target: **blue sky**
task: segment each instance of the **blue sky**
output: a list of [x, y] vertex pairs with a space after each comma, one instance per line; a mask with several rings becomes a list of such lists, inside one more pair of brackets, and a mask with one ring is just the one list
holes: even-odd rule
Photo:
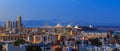
[[80, 24], [85, 24], [83, 25], [87, 24], [102, 25], [119, 25], [120, 23], [120, 1], [118, 0], [0, 0], [0, 21], [4, 21], [8, 19], [13, 20], [15, 20], [19, 14], [20, 15], [21, 15], [24, 21], [25, 20], [29, 21], [36, 20], [41, 20], [39, 21], [50, 23], [48, 22], [63, 23]]

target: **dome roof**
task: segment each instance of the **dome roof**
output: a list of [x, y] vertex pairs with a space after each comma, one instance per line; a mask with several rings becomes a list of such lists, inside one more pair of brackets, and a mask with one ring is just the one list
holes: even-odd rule
[[89, 28], [93, 28], [93, 26], [91, 25], [89, 25]]
[[73, 27], [69, 24], [68, 23], [67, 28], [71, 28]]
[[57, 24], [55, 27], [60, 28], [63, 26], [61, 24]]
[[79, 29], [78, 25], [77, 25], [73, 28]]

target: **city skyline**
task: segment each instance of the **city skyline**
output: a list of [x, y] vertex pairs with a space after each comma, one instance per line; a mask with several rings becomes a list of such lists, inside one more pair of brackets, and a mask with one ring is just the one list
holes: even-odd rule
[[120, 0], [0, 0], [0, 51], [120, 51], [120, 8]]
[[10, 28], [15, 28], [15, 27], [19, 29], [23, 27], [21, 26], [25, 27], [23, 26], [28, 27], [44, 27], [48, 26], [52, 27], [57, 26], [59, 25], [64, 27], [69, 26], [74, 26], [72, 27], [77, 26], [85, 26], [92, 27], [90, 26], [94, 27], [92, 26], [99, 27], [108, 27], [106, 28], [111, 27], [112, 27], [116, 28], [120, 26], [118, 25], [101, 25], [87, 24], [77, 24], [67, 23], [63, 23], [51, 22], [53, 24], [51, 24], [47, 22], [35, 20], [33, 21], [23, 21], [22, 16], [19, 16], [15, 19], [17, 20], [9, 20], [9, 19], [4, 22], [0, 22], [0, 26], [6, 26], [7, 30], [11, 29], [9, 28], [12, 27]]
[[119, 1], [105, 0], [107, 1], [96, 0], [98, 1], [93, 0], [85, 1], [87, 0], [82, 1], [84, 0], [59, 0], [55, 1], [57, 0], [47, 1], [47, 2], [42, 0], [40, 1], [36, 1], [28, 0], [30, 1], [16, 0], [18, 1], [14, 0], [8, 1], [10, 0], [5, 1], [1, 0], [0, 3], [0, 8], [1, 6], [0, 11], [1, 11], [0, 14], [0, 20], [1, 18], [0, 22], [5, 22], [5, 21], [10, 19], [11, 20], [15, 20], [19, 15], [22, 16], [23, 20], [23, 24], [25, 20], [26, 21], [31, 22], [27, 24], [31, 24], [32, 20], [33, 22], [33, 24], [38, 21], [39, 21], [38, 25], [39, 27], [39, 24], [47, 23], [50, 24], [55, 24], [59, 23], [64, 24], [71, 24], [75, 25], [73, 24], [82, 25], [90, 25], [88, 24], [97, 25], [119, 25], [120, 14], [119, 16], [120, 11], [119, 8], [120, 8], [120, 4]]

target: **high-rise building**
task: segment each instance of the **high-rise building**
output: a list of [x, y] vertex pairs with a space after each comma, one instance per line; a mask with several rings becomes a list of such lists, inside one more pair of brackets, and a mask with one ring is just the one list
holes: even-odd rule
[[21, 16], [18, 16], [18, 18], [16, 22], [16, 27], [20, 33], [22, 30], [22, 25]]
[[6, 22], [6, 30], [9, 31], [11, 27], [10, 25], [10, 21], [8, 19]]
[[11, 28], [15, 28], [15, 23], [13, 22], [11, 22]]

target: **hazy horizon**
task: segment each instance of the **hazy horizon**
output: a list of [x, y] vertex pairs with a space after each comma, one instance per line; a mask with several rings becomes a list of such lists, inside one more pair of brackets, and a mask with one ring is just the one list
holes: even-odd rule
[[[71, 24], [73, 26], [77, 25], [82, 26], [90, 26], [88, 25], [97, 26], [116, 26], [114, 27], [118, 26], [116, 27], [120, 26], [119, 24], [114, 25], [116, 24], [91, 24], [83, 22], [71, 23], [63, 23], [65, 22], [60, 23], [52, 21], [48, 21], [40, 20], [23, 20], [22, 22], [25, 27], [38, 27], [45, 26], [47, 24], [50, 26], [56, 26], [57, 24], [61, 24], [63, 26], [68, 26], [66, 25]], [[6, 23], [5, 21], [0, 21], [0, 26]], [[14, 22], [16, 21], [15, 19]]]

